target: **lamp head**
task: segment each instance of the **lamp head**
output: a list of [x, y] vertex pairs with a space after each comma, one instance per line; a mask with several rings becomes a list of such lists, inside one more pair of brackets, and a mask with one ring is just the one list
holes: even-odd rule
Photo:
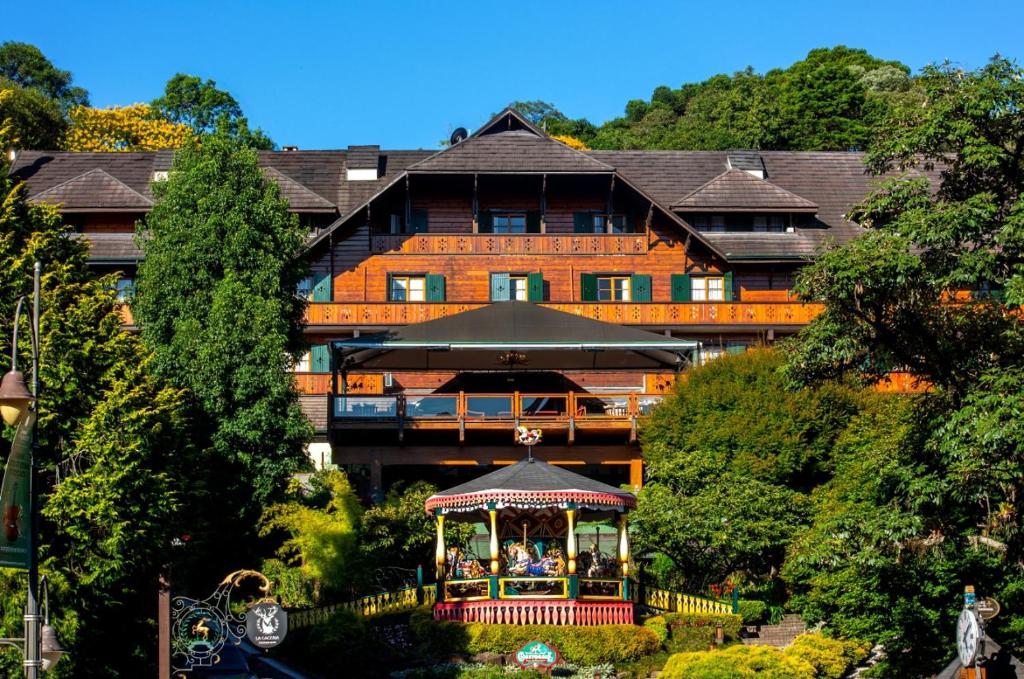
[[48, 624], [44, 624], [41, 629], [40, 650], [43, 671], [47, 671], [53, 668], [67, 651], [62, 646], [53, 627]]
[[12, 370], [5, 374], [0, 382], [0, 415], [9, 426], [16, 426], [27, 412], [34, 398], [27, 388], [23, 373], [17, 370]]

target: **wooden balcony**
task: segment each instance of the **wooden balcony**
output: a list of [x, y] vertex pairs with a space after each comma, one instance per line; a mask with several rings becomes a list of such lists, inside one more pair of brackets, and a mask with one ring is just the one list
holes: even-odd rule
[[[546, 307], [596, 320], [626, 325], [769, 326], [803, 326], [823, 310], [823, 305], [792, 302], [729, 302], [687, 303], [665, 302], [636, 303], [598, 302], [543, 303]], [[428, 321], [483, 307], [487, 303], [477, 302], [461, 303], [453, 302], [419, 303], [370, 302], [311, 303], [307, 310], [307, 322], [311, 325], [342, 326], [403, 325]]]
[[371, 250], [372, 254], [445, 255], [632, 255], [647, 253], [649, 245], [647, 233], [625, 234], [429, 234], [375, 235], [371, 237]]
[[444, 430], [459, 431], [459, 442], [465, 441], [465, 432], [471, 430], [507, 430], [511, 442], [514, 427], [519, 425], [566, 433], [571, 443], [577, 431], [612, 432], [626, 432], [631, 442], [636, 440], [638, 419], [648, 415], [663, 398], [663, 394], [613, 393], [473, 393], [459, 392], [446, 394], [402, 395], [336, 395], [330, 397], [329, 425], [332, 429], [363, 430], [395, 430], [401, 433], [413, 430]]

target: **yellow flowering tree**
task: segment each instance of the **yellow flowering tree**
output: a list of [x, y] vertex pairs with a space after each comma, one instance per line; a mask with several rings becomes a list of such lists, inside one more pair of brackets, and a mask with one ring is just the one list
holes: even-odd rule
[[194, 134], [188, 125], [171, 122], [161, 117], [148, 104], [139, 103], [126, 106], [101, 109], [78, 105], [70, 111], [70, 125], [65, 138], [65, 149], [71, 151], [145, 151], [166, 148], [180, 148], [193, 138]]
[[563, 135], [558, 134], [554, 135], [550, 135], [552, 139], [556, 140], [576, 150], [585, 151], [590, 149], [584, 142], [577, 138], [569, 135]]

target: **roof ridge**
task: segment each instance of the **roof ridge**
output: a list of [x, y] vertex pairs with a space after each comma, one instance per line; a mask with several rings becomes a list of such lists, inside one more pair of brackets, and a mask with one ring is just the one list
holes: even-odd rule
[[154, 201], [139, 192], [102, 168], [95, 167], [93, 168], [30, 196], [29, 200], [41, 200], [41, 196], [58, 190], [72, 183], [95, 173], [99, 173], [105, 177], [108, 178], [137, 196], [149, 205], [155, 205]]
[[[729, 177], [736, 177], [760, 187], [766, 187], [783, 197], [795, 199], [807, 207], [818, 208], [817, 204], [762, 177], [757, 176], [746, 170], [735, 168], [728, 168], [723, 172], [709, 180], [691, 192], [672, 203], [672, 207], [685, 207], [688, 201], [704, 192], [712, 185], [723, 181]], [[712, 208], [715, 206], [707, 206]]]
[[272, 165], [260, 166], [264, 172], [272, 173], [282, 178], [299, 189], [305, 195], [311, 196], [318, 202], [332, 208], [336, 208], [336, 205], [306, 186], [302, 183], [288, 175]]

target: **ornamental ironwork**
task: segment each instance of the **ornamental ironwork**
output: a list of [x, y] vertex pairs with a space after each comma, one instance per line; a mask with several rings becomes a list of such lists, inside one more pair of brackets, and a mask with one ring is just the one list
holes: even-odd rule
[[269, 596], [271, 584], [267, 577], [255, 570], [240, 570], [229, 574], [207, 598], [199, 600], [188, 597], [175, 597], [171, 603], [171, 649], [173, 670], [177, 672], [190, 672], [195, 669], [211, 667], [219, 662], [221, 652], [228, 643], [238, 645], [246, 635], [246, 613], [233, 610], [232, 595], [237, 585], [248, 580], [256, 580], [262, 597], [258, 603], [274, 602]]

